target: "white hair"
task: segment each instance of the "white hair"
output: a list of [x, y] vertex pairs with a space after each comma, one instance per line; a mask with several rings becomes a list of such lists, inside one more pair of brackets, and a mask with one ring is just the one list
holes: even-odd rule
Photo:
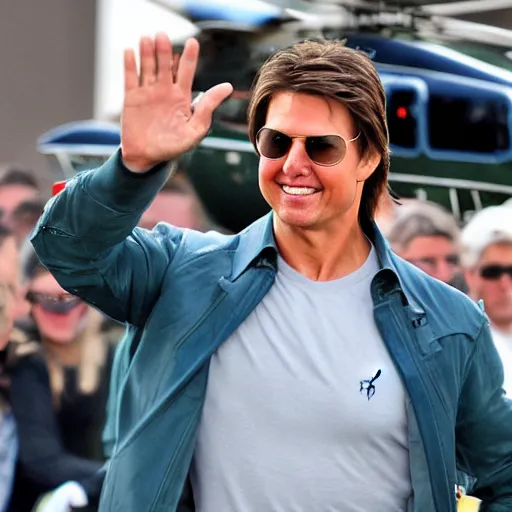
[[467, 268], [474, 268], [478, 263], [483, 253], [489, 246], [501, 243], [512, 244], [512, 208], [508, 205], [503, 205], [499, 206], [493, 206], [485, 208], [474, 215], [463, 229], [461, 239], [462, 248], [461, 261], [463, 266]]

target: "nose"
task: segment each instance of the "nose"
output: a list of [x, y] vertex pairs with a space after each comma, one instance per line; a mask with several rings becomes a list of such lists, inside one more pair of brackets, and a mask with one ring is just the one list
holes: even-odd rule
[[433, 273], [433, 277], [434, 277], [442, 281], [447, 283], [451, 281], [454, 275], [456, 268], [452, 265], [448, 263], [443, 259], [440, 259], [436, 262], [437, 264]]
[[500, 276], [499, 283], [501, 288], [506, 291], [511, 291], [512, 289], [512, 276], [509, 274], [503, 273], [501, 277]]
[[294, 139], [285, 160], [284, 164], [282, 168], [282, 172], [290, 177], [302, 175], [308, 175], [311, 171], [311, 167], [312, 163], [307, 154], [305, 149], [305, 145], [303, 139]]

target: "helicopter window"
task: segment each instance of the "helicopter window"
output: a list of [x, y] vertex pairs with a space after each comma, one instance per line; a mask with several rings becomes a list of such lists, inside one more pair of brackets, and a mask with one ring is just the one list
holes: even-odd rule
[[414, 109], [417, 99], [416, 91], [411, 90], [398, 90], [392, 92], [387, 102], [387, 115], [390, 143], [393, 145], [411, 149], [417, 147], [417, 123]]
[[429, 138], [430, 146], [435, 149], [483, 153], [491, 153], [509, 149], [508, 104], [498, 99], [465, 98], [431, 94], [428, 107], [429, 119]]
[[241, 97], [232, 97], [220, 105], [216, 111], [215, 116], [217, 120], [230, 122], [233, 123], [245, 125], [247, 122], [247, 111], [249, 99]]

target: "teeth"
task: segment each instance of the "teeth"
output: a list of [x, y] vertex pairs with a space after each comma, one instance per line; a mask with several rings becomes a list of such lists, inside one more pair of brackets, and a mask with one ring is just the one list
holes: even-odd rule
[[316, 192], [316, 188], [304, 187], [292, 187], [284, 185], [283, 184], [282, 188], [285, 192], [286, 193], [292, 195], [308, 195], [312, 194]]

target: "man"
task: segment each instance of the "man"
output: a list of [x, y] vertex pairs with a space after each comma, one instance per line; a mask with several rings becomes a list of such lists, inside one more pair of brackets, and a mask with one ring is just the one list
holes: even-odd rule
[[37, 198], [30, 200], [24, 201], [17, 206], [11, 214], [10, 225], [20, 247], [24, 244], [32, 231], [44, 208], [44, 203], [42, 199]]
[[400, 256], [433, 277], [447, 283], [451, 283], [460, 273], [459, 259], [460, 247], [460, 229], [454, 217], [442, 207], [434, 203], [421, 201], [414, 201], [400, 207], [396, 218], [391, 225], [387, 238], [393, 250]]
[[192, 229], [205, 232], [211, 229], [225, 231], [212, 222], [186, 174], [185, 171], [180, 164], [180, 169], [175, 173], [173, 177], [166, 182], [155, 198], [144, 212], [138, 226], [147, 229], [152, 229], [160, 222], [165, 222], [173, 225], [177, 227]]
[[10, 165], [0, 168], [0, 220], [3, 224], [12, 229], [14, 226], [12, 225], [13, 221], [12, 217], [13, 213], [19, 205], [26, 201], [31, 201], [37, 199], [40, 194], [38, 184], [32, 172], [27, 169], [13, 165]]
[[489, 318], [492, 337], [500, 355], [505, 369], [505, 390], [509, 397], [512, 392], [512, 208], [506, 205], [488, 207], [474, 215], [465, 227], [462, 233], [462, 260], [465, 270], [465, 275], [469, 288], [469, 295], [476, 300], [483, 300], [485, 311]]
[[101, 168], [81, 174], [48, 204], [31, 239], [39, 255], [65, 288], [128, 325], [130, 362], [120, 394], [117, 434], [100, 501], [100, 511], [326, 511], [456, 511], [457, 468], [478, 478], [475, 489], [491, 512], [507, 511], [512, 505], [512, 406], [502, 394], [503, 371], [483, 313], [473, 301], [392, 254], [372, 218], [381, 193], [386, 190], [389, 159], [384, 92], [376, 70], [365, 54], [347, 48], [337, 41], [307, 41], [277, 52], [262, 68], [254, 86], [248, 115], [250, 136], [260, 155], [259, 184], [273, 212], [235, 236], [190, 231], [163, 224], [151, 232], [135, 228], [142, 213], [167, 178], [167, 164], [199, 142], [209, 129], [213, 110], [233, 91], [228, 83], [209, 89], [193, 109], [190, 100], [199, 49], [196, 39], [187, 41], [178, 66], [172, 64], [172, 46], [165, 35], [141, 39], [139, 76], [133, 51], [125, 52], [125, 89], [121, 150]]

